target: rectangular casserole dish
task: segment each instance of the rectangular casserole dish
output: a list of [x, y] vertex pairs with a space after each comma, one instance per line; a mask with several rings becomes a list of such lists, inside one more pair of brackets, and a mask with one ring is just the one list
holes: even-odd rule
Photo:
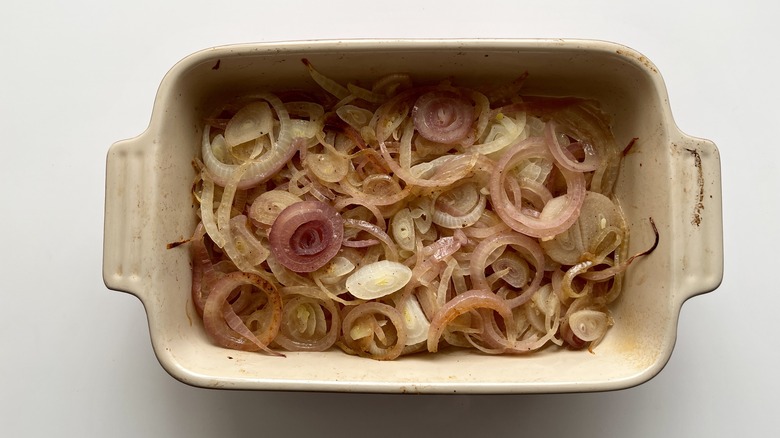
[[[681, 305], [689, 297], [715, 289], [722, 281], [723, 265], [720, 160], [714, 143], [685, 135], [674, 124], [661, 74], [647, 58], [629, 48], [609, 42], [576, 40], [351, 40], [248, 44], [212, 48], [191, 55], [174, 66], [161, 82], [148, 129], [140, 136], [114, 144], [109, 150], [107, 164], [103, 277], [108, 288], [135, 294], [145, 305], [154, 352], [165, 370], [181, 382], [202, 387], [241, 389], [411, 393], [522, 393], [595, 391], [625, 388], [648, 381], [662, 369], [673, 351]], [[659, 248], [630, 267], [621, 298], [612, 307], [615, 324], [594, 353], [550, 348], [531, 355], [497, 357], [466, 351], [414, 355], [387, 363], [346, 355], [337, 349], [321, 353], [288, 353], [286, 358], [223, 349], [209, 341], [190, 299], [191, 265], [186, 245], [167, 250], [167, 244], [189, 238], [196, 224], [190, 192], [194, 174], [191, 161], [199, 152], [204, 116], [228, 99], [258, 91], [316, 87], [301, 62], [304, 57], [336, 80], [371, 80], [393, 72], [409, 72], [417, 82], [455, 78], [459, 84], [507, 83], [526, 70], [530, 73], [525, 90], [530, 94], [595, 97], [611, 117], [618, 144], [627, 144], [633, 136], [639, 139], [624, 160], [616, 192], [632, 229], [631, 254], [648, 247], [653, 241], [647, 218], [652, 217], [660, 232]]]

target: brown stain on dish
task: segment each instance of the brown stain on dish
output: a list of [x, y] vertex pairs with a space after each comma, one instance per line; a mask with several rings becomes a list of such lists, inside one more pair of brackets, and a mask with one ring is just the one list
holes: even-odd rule
[[218, 59], [212, 68], [212, 70], [219, 70], [221, 61], [222, 60]]
[[701, 213], [704, 208], [704, 180], [702, 164], [702, 160], [700, 154], [696, 149], [685, 149], [694, 156], [694, 163], [697, 173], [697, 182], [698, 192], [697, 201], [694, 207], [694, 211], [691, 223], [696, 226], [700, 226], [702, 219]]
[[166, 244], [166, 249], [172, 249], [189, 242], [190, 239], [185, 239], [179, 241], [173, 242]]
[[658, 70], [654, 66], [650, 60], [644, 56], [631, 51], [628, 51], [619, 49], [615, 51], [619, 55], [631, 58], [639, 62], [654, 73], [658, 73]]

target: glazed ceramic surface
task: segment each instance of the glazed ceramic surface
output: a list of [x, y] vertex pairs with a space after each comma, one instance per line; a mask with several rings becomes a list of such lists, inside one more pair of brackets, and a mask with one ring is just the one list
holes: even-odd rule
[[[597, 391], [625, 388], [648, 381], [664, 367], [673, 350], [681, 305], [689, 297], [716, 289], [723, 276], [723, 258], [720, 165], [718, 150], [712, 142], [683, 134], [673, 122], [662, 77], [650, 60], [629, 48], [609, 42], [573, 40], [353, 40], [250, 44], [212, 48], [191, 55], [174, 66], [161, 82], [148, 129], [140, 136], [114, 144], [108, 152], [103, 277], [108, 288], [135, 294], [145, 305], [152, 343], [160, 363], [175, 378], [195, 386], [238, 389], [438, 393], [525, 393]], [[525, 87], [529, 94], [595, 97], [611, 117], [618, 144], [627, 144], [635, 136], [638, 141], [624, 159], [616, 192], [632, 229], [631, 253], [647, 248], [654, 241], [648, 218], [652, 217], [660, 233], [659, 248], [630, 267], [622, 295], [612, 306], [615, 324], [594, 353], [549, 348], [531, 355], [494, 357], [469, 351], [452, 350], [435, 354], [417, 354], [387, 363], [351, 356], [336, 349], [321, 353], [287, 353], [285, 358], [224, 349], [210, 342], [190, 300], [191, 264], [186, 244], [169, 250], [167, 244], [189, 238], [196, 224], [190, 189], [195, 175], [190, 161], [199, 153], [204, 117], [226, 100], [255, 92], [316, 87], [300, 60], [307, 57], [322, 72], [343, 83], [353, 80], [371, 81], [392, 72], [409, 72], [418, 84], [452, 78], [459, 85], [509, 82], [525, 71], [530, 74]]]

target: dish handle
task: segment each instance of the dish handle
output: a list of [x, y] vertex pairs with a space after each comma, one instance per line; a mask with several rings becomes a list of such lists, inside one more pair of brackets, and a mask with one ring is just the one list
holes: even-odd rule
[[720, 156], [716, 145], [711, 141], [683, 135], [673, 146], [679, 153], [676, 190], [682, 191], [682, 201], [678, 224], [681, 228], [679, 235], [683, 237], [679, 242], [681, 259], [676, 261], [677, 267], [682, 274], [678, 297], [680, 303], [694, 296], [714, 290], [721, 284], [723, 276], [723, 233], [721, 177]]
[[146, 247], [151, 242], [150, 229], [152, 214], [154, 181], [152, 172], [154, 149], [151, 144], [151, 136], [148, 131], [135, 138], [121, 141], [111, 146], [107, 155], [104, 230], [103, 265], [103, 277], [105, 285], [110, 289], [131, 293], [141, 299], [144, 291], [148, 289], [149, 277], [149, 269], [145, 269], [143, 255], [149, 253]]

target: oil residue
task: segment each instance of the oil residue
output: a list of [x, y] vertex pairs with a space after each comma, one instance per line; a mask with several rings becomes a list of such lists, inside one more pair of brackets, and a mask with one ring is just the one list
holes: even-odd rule
[[697, 172], [697, 178], [698, 196], [697, 201], [694, 207], [693, 217], [692, 218], [691, 223], [696, 226], [700, 226], [702, 219], [701, 213], [704, 208], [704, 178], [702, 166], [702, 160], [700, 154], [696, 149], [685, 149], [692, 154], [695, 160], [694, 164]]

